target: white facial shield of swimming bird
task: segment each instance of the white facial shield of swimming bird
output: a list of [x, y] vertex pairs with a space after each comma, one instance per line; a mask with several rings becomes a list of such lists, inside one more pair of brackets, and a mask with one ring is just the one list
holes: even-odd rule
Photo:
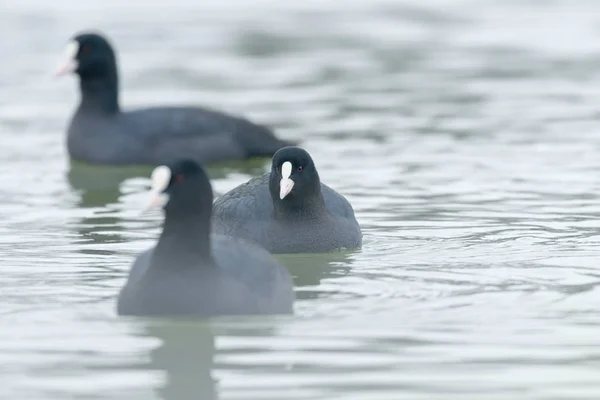
[[294, 181], [290, 178], [292, 170], [292, 166], [291, 162], [287, 161], [282, 164], [281, 171], [282, 178], [280, 182], [280, 199], [283, 199], [290, 193], [294, 186]]
[[151, 180], [150, 201], [143, 211], [145, 212], [157, 207], [164, 207], [170, 198], [164, 191], [169, 185], [172, 173], [169, 167], [163, 165], [155, 168], [151, 175]]
[[57, 77], [76, 71], [78, 67], [78, 62], [76, 59], [79, 49], [79, 43], [76, 41], [70, 41], [66, 46], [63, 60], [60, 63], [54, 75]]

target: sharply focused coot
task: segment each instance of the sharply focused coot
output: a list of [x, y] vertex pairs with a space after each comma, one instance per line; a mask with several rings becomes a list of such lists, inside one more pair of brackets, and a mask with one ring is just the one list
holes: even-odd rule
[[156, 107], [127, 111], [120, 111], [117, 64], [114, 50], [103, 36], [93, 33], [82, 33], [72, 39], [66, 47], [66, 59], [57, 72], [57, 76], [72, 72], [79, 74], [81, 98], [80, 103], [69, 125], [67, 144], [70, 156], [74, 159], [94, 164], [117, 165], [129, 165], [138, 164], [155, 165], [164, 164], [178, 158], [188, 158], [204, 163], [260, 157], [270, 157], [280, 148], [290, 144], [275, 137], [270, 129], [241, 118], [208, 109], [195, 107]]
[[210, 183], [203, 169], [195, 161], [185, 160], [166, 166], [158, 166], [152, 174], [152, 199], [150, 207], [164, 205], [165, 217], [163, 230], [156, 246], [138, 256], [132, 267], [126, 284], [120, 292], [117, 309], [120, 315], [170, 316], [181, 315], [210, 316], [250, 314], [283, 314], [292, 312], [294, 299], [292, 281], [287, 269], [274, 260], [264, 249], [240, 239], [210, 234], [210, 224], [213, 195]]
[[320, 182], [319, 176], [311, 156], [303, 149], [290, 146], [278, 150], [273, 157], [271, 172], [232, 189], [217, 200], [213, 207], [213, 225], [215, 232], [255, 241], [272, 253], [308, 253], [327, 252], [339, 249], [353, 249], [360, 248], [362, 244], [362, 234], [352, 207], [346, 198]]

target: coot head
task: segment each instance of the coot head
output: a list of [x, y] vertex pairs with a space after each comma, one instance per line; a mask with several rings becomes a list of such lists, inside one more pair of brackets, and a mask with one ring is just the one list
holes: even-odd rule
[[173, 163], [156, 167], [151, 176], [151, 199], [147, 208], [164, 207], [167, 218], [174, 216], [191, 216], [195, 214], [200, 214], [209, 219], [212, 213], [213, 191], [208, 177], [204, 169], [193, 160], [180, 160]]
[[271, 195], [275, 203], [302, 203], [306, 199], [320, 195], [320, 179], [314, 163], [308, 152], [298, 147], [289, 146], [279, 149], [273, 156], [270, 180], [269, 185]]
[[99, 79], [116, 76], [116, 58], [115, 53], [111, 45], [106, 38], [96, 33], [89, 32], [76, 35], [66, 44], [64, 58], [56, 72], [57, 77], [70, 73], [75, 73], [79, 75], [81, 79]]

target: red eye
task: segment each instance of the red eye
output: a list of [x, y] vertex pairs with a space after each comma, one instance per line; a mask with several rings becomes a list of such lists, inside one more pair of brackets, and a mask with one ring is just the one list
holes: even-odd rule
[[302, 172], [303, 168], [304, 167], [300, 166], [298, 168], [297, 166], [297, 171], [300, 172]]
[[180, 174], [176, 175], [176, 180], [179, 184], [180, 183], [184, 181], [184, 176]]
[[90, 46], [88, 45], [84, 45], [82, 48], [82, 52], [86, 54], [89, 53], [90, 50]]

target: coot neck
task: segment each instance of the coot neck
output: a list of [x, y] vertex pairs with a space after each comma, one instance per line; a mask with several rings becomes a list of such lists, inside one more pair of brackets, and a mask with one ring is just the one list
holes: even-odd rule
[[155, 261], [167, 268], [197, 268], [199, 264], [210, 266], [214, 264], [210, 243], [210, 221], [203, 214], [173, 214], [166, 210], [165, 215], [165, 219], [162, 232], [154, 252]]
[[118, 85], [118, 79], [116, 70], [106, 75], [99, 77], [85, 77], [80, 78], [81, 100], [79, 110], [96, 112], [110, 114], [115, 114], [119, 112]]

